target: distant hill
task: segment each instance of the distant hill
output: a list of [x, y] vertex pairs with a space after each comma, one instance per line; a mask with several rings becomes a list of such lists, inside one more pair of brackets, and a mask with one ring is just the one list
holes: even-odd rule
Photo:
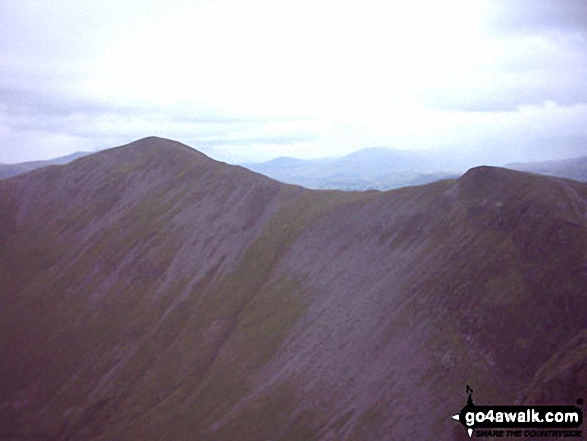
[[50, 165], [66, 164], [81, 157], [91, 154], [91, 152], [75, 152], [75, 153], [65, 156], [47, 160], [33, 161], [14, 164], [4, 164], [0, 163], [0, 179], [18, 175], [33, 170]]
[[572, 405], [585, 394], [587, 299], [587, 184], [493, 167], [478, 167], [453, 180], [387, 191], [310, 190], [282, 183], [240, 167], [217, 162], [183, 144], [159, 138], [149, 138], [87, 156], [60, 167], [45, 167], [0, 182], [0, 440], [102, 441], [119, 440], [327, 441], [440, 440], [470, 439], [462, 426], [450, 418], [465, 405], [467, 384], [475, 390], [475, 404], [560, 403]]
[[299, 185], [313, 189], [328, 189], [359, 190], [374, 189], [385, 190], [413, 185], [418, 185], [444, 179], [457, 177], [457, 173], [448, 171], [438, 163], [433, 156], [424, 152], [397, 150], [379, 147], [374, 147], [361, 150], [342, 157], [305, 160], [285, 157], [275, 159], [268, 162], [244, 165], [249, 169], [265, 175], [282, 182]]
[[514, 163], [506, 165], [506, 167], [515, 170], [524, 171], [546, 175], [572, 179], [583, 182], [587, 182], [587, 156], [577, 158], [525, 163]]

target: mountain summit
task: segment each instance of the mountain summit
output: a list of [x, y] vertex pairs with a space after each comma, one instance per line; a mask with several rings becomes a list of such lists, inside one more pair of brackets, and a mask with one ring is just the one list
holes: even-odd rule
[[4, 361], [0, 366], [0, 439], [109, 440], [302, 440], [460, 439], [463, 427], [449, 418], [463, 406], [465, 384], [473, 386], [477, 403], [512, 404], [519, 401], [573, 404], [580, 394], [581, 369], [560, 372], [568, 366], [583, 367], [587, 280], [587, 184], [490, 167], [474, 168], [458, 179], [384, 192], [314, 191], [280, 183], [240, 167], [219, 163], [180, 143], [158, 138], [147, 139], [0, 181], [0, 345]]

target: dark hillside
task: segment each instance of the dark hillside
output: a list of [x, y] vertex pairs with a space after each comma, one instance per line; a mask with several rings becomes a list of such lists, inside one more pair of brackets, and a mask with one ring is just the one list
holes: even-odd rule
[[458, 179], [385, 192], [312, 191], [279, 183], [239, 167], [219, 163], [184, 145], [159, 138], [147, 138], [128, 145], [91, 155], [64, 166], [52, 166], [0, 181], [0, 350], [5, 361], [0, 366], [0, 439], [109, 440], [301, 440], [457, 439], [465, 429], [449, 418], [463, 406], [465, 384], [474, 385], [476, 402], [492, 404], [563, 401], [587, 395], [584, 385], [587, 273], [587, 184], [489, 167], [474, 168]]

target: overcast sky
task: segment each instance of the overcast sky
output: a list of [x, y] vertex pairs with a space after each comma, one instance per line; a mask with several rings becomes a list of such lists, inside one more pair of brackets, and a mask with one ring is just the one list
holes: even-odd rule
[[120, 145], [145, 136], [158, 135], [184, 142], [215, 158], [232, 162], [262, 160], [278, 156], [319, 157], [343, 154], [371, 146], [442, 151], [465, 155], [478, 154], [484, 162], [504, 163], [512, 160], [587, 155], [587, 1], [579, 0], [317, 1], [285, 1], [26, 0], [1, 0], [0, 5], [0, 162], [19, 162]]

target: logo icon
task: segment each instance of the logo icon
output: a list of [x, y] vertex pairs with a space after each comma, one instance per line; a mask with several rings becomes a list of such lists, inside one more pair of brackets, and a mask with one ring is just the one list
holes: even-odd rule
[[[583, 423], [583, 413], [579, 407], [571, 406], [531, 406], [519, 405], [503, 406], [475, 405], [472, 398], [473, 390], [468, 384], [466, 390], [468, 396], [466, 404], [459, 413], [452, 416], [454, 420], [459, 421], [466, 429], [470, 438], [477, 429], [483, 430], [491, 428], [508, 429], [499, 435], [511, 437], [532, 436], [539, 437], [556, 435], [557, 430], [561, 436], [581, 436], [581, 431], [573, 431], [569, 429], [576, 429]], [[523, 432], [516, 429], [557, 429], [548, 431], [527, 430]], [[578, 399], [577, 404], [582, 405], [584, 400]]]

